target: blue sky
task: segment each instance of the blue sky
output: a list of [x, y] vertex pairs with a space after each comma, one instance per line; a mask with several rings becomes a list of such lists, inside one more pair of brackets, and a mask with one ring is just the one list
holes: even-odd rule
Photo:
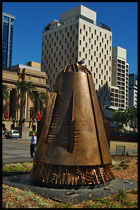
[[91, 9], [96, 12], [97, 18], [97, 22], [101, 22], [109, 26], [112, 30], [112, 46], [119, 46], [127, 49], [127, 61], [129, 64], [129, 73], [137, 73], [138, 63], [138, 2], [3, 2], [3, 6], [2, 10], [5, 12], [15, 16], [16, 18], [14, 22], [14, 27], [13, 50], [13, 58], [12, 65], [21, 64], [25, 64], [29, 61], [33, 61], [41, 63], [41, 52], [42, 32], [43, 28], [51, 21], [55, 19], [59, 20], [59, 14], [60, 14], [81, 4]]

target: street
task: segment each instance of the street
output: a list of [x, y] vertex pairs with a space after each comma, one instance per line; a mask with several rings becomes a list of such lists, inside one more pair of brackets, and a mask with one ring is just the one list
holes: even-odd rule
[[[5, 139], [5, 137], [2, 141], [2, 159], [3, 163], [9, 163], [22, 162], [26, 162], [34, 160], [30, 157], [30, 138], [29, 140], [17, 139]], [[119, 145], [125, 145], [126, 149], [126, 154], [127, 152], [130, 153], [137, 154], [137, 143], [126, 142], [122, 142], [112, 141], [110, 143], [110, 151], [111, 155], [117, 154], [116, 153], [116, 146]]]

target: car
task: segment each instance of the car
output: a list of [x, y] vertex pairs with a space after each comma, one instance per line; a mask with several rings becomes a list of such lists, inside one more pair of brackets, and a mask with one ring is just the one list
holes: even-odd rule
[[16, 138], [16, 139], [20, 137], [19, 131], [17, 130], [13, 130], [9, 131], [6, 135], [7, 140], [8, 138], [12, 139], [10, 138]]

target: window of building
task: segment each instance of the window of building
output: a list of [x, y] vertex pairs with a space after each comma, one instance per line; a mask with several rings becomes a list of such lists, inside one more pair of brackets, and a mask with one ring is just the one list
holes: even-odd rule
[[89, 27], [89, 32], [91, 32], [91, 27]]
[[89, 55], [90, 53], [90, 48], [89, 50]]
[[88, 62], [88, 65], [90, 65], [90, 59]]
[[85, 47], [87, 47], [87, 41], [85, 44]]
[[85, 47], [83, 47], [83, 52], [85, 52]]
[[85, 25], [83, 25], [83, 29], [85, 30]]
[[97, 39], [98, 41], [98, 37], [97, 35]]
[[94, 44], [96, 45], [96, 40], [94, 40]]
[[91, 43], [91, 39], [89, 37], [89, 43]]
[[85, 36], [83, 36], [83, 41], [85, 41]]
[[85, 54], [85, 58], [87, 58], [87, 54]]
[[93, 34], [92, 32], [91, 37], [93, 40]]
[[98, 73], [98, 68], [96, 68], [96, 73]]
[[96, 29], [94, 32], [96, 36]]
[[81, 52], [79, 52], [79, 57], [81, 57]]
[[93, 44], [91, 44], [91, 49], [93, 49]]
[[91, 54], [91, 60], [93, 60], [93, 56]]
[[88, 36], [88, 32], [86, 30], [86, 36]]
[[94, 56], [96, 56], [96, 51], [94, 51]]
[[98, 62], [98, 57], [96, 57], [96, 62]]
[[80, 34], [82, 34], [82, 29], [80, 29]]

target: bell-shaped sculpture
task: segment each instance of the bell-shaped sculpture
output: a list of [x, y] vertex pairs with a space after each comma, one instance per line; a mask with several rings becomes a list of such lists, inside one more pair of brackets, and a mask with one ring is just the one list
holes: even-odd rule
[[46, 102], [46, 115], [40, 122], [41, 131], [39, 136], [37, 148], [33, 164], [33, 168], [31, 172], [31, 176], [34, 181], [47, 185], [51, 184], [56, 185], [67, 186], [96, 185], [103, 184], [115, 178], [111, 170], [111, 165], [112, 161], [111, 159], [109, 145], [107, 136], [101, 109], [97, 98], [91, 73], [86, 67], [78, 64], [73, 64], [71, 65], [66, 65], [59, 73], [57, 77], [54, 93], [48, 92]]

